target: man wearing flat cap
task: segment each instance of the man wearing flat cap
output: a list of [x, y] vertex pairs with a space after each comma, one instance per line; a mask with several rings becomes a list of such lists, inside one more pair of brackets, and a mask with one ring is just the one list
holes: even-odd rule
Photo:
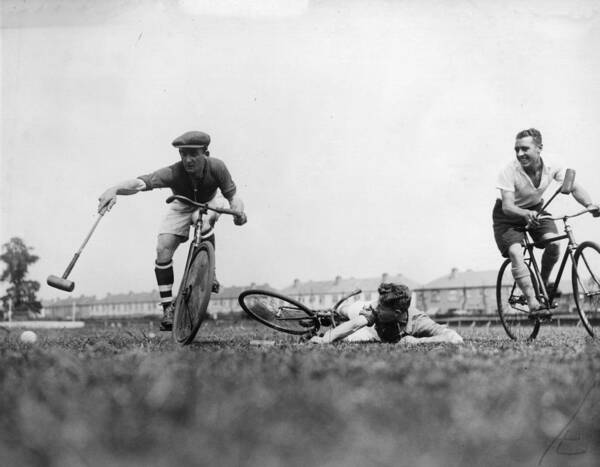
[[[243, 225], [246, 221], [243, 202], [236, 193], [236, 186], [224, 162], [209, 155], [210, 135], [199, 131], [189, 131], [178, 137], [171, 144], [178, 149], [181, 160], [171, 165], [139, 177], [121, 182], [105, 191], [99, 198], [98, 212], [104, 209], [110, 210], [116, 202], [117, 195], [129, 195], [142, 191], [147, 191], [158, 188], [171, 188], [173, 195], [181, 195], [200, 203], [206, 203], [213, 208], [226, 208], [228, 202], [231, 209], [241, 212], [242, 215], [234, 218], [235, 225]], [[159, 228], [155, 266], [155, 272], [164, 313], [161, 323], [161, 330], [171, 330], [173, 321], [172, 290], [174, 279], [172, 258], [177, 247], [188, 238], [192, 217], [196, 209], [176, 200], [168, 205], [167, 212]], [[201, 236], [214, 244], [213, 226], [220, 215], [210, 210]], [[219, 285], [215, 278], [213, 292], [218, 292]]]

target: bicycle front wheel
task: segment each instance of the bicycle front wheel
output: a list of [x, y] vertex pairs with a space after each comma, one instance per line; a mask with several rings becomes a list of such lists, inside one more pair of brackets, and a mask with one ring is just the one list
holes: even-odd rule
[[[539, 331], [540, 323], [539, 319], [531, 319], [529, 315], [529, 310], [526, 298], [514, 280], [510, 268], [511, 262], [508, 258], [502, 265], [499, 271], [496, 286], [497, 310], [502, 324], [508, 336], [514, 340], [531, 340], [536, 338]], [[536, 278], [528, 265], [534, 289], [538, 290]]]
[[200, 326], [206, 315], [206, 311], [210, 300], [214, 278], [214, 248], [210, 242], [202, 242], [194, 253], [184, 274], [175, 304], [173, 328], [173, 335], [176, 342], [183, 345], [191, 344]]
[[252, 289], [242, 292], [239, 296], [238, 301], [244, 311], [254, 319], [276, 330], [292, 334], [300, 335], [310, 333], [314, 333], [319, 327], [319, 322], [314, 312], [299, 302], [278, 293], [265, 290]]
[[574, 299], [582, 324], [591, 337], [596, 337], [599, 331], [600, 315], [600, 246], [593, 242], [587, 241], [580, 244], [577, 248], [574, 255], [572, 273], [572, 284]]

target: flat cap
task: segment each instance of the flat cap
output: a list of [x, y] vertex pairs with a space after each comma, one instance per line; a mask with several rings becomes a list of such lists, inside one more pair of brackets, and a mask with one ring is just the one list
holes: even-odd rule
[[205, 148], [209, 146], [210, 142], [210, 136], [204, 132], [198, 131], [188, 131], [180, 136], [173, 140], [172, 145], [177, 148]]

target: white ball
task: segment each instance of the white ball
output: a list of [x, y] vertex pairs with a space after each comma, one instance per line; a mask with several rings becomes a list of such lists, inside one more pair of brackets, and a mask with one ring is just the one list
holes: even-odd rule
[[20, 338], [21, 342], [26, 343], [35, 343], [37, 340], [37, 336], [35, 332], [29, 330], [25, 330], [20, 336]]
[[155, 333], [151, 332], [148, 333], [148, 338], [152, 339], [156, 337]]

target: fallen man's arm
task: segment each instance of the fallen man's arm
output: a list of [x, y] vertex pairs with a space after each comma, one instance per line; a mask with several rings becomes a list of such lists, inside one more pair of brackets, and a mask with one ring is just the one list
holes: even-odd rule
[[324, 333], [323, 337], [317, 336], [312, 337], [309, 341], [311, 343], [325, 344], [337, 341], [342, 339], [362, 328], [368, 325], [367, 317], [361, 315], [357, 317], [345, 322], [334, 328]]
[[400, 342], [409, 345], [425, 343], [444, 343], [459, 344], [463, 344], [464, 342], [461, 336], [452, 329], [447, 328], [442, 332], [430, 337], [422, 337], [420, 338], [408, 335], [402, 338]]

